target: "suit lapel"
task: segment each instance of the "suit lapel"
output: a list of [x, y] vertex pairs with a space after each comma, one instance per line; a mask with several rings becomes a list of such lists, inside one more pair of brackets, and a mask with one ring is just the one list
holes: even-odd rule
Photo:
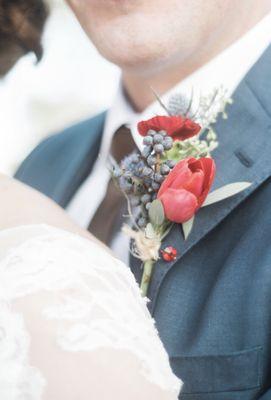
[[[51, 196], [54, 200], [64, 208], [65, 208], [80, 186], [90, 173], [98, 154], [102, 136], [105, 117], [105, 113], [103, 113], [90, 120], [90, 124], [83, 127], [82, 132], [78, 132], [76, 140], [75, 144], [69, 143], [68, 149], [65, 153], [65, 172], [63, 175], [63, 169], [56, 171], [55, 177], [56, 183], [55, 188]], [[59, 179], [56, 177], [59, 171]]]
[[[219, 121], [215, 126], [218, 136], [219, 146], [213, 154], [217, 167], [216, 179], [212, 190], [229, 183], [240, 181], [248, 181], [253, 183], [249, 189], [237, 195], [222, 202], [201, 209], [196, 216], [193, 230], [188, 240], [184, 241], [180, 225], [175, 225], [162, 246], [173, 245], [178, 251], [178, 257], [175, 262], [169, 263], [159, 260], [155, 267], [155, 278], [150, 287], [149, 296], [153, 300], [150, 304], [151, 311], [153, 311], [159, 288], [165, 276], [177, 262], [205, 236], [213, 229], [243, 201], [257, 189], [271, 174], [270, 156], [271, 152], [271, 104], [269, 96], [271, 92], [271, 46], [244, 79], [233, 96], [234, 102], [228, 109], [228, 119]], [[141, 279], [138, 264], [133, 262], [133, 270], [136, 274], [137, 280]]]

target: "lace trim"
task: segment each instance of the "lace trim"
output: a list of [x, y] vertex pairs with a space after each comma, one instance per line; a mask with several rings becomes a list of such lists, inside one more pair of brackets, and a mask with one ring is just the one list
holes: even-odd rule
[[[56, 333], [56, 341], [63, 350], [71, 352], [84, 351], [92, 351], [98, 348], [125, 349], [131, 352], [141, 361], [142, 372], [148, 380], [167, 390], [178, 393], [180, 388], [179, 380], [171, 373], [168, 358], [154, 327], [154, 323], [149, 314], [130, 270], [94, 243], [77, 236], [53, 228], [43, 227], [43, 234], [27, 240], [21, 244], [10, 249], [0, 264], [0, 333], [5, 332], [5, 340], [0, 340], [0, 370], [8, 370], [6, 376], [0, 372], [0, 399], [40, 399], [45, 382], [38, 370], [28, 366], [29, 337], [24, 325], [22, 316], [13, 313], [6, 305], [19, 298], [45, 291], [55, 292], [54, 300], [42, 310], [43, 317], [49, 320], [62, 321]], [[8, 397], [1, 395], [11, 377], [9, 372], [13, 370], [14, 393]], [[33, 382], [30, 389], [20, 387], [26, 383]], [[23, 229], [31, 231], [31, 226]], [[22, 392], [28, 393], [23, 398]]]
[[7, 305], [0, 303], [0, 399], [17, 400], [35, 400], [40, 399], [46, 383], [41, 373], [36, 368], [29, 366], [29, 358], [30, 338], [25, 327], [22, 316], [14, 313], [11, 310]]

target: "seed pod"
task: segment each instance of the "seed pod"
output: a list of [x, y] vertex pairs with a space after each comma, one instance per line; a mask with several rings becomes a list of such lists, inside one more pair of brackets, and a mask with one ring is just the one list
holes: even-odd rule
[[163, 141], [164, 139], [164, 142], [169, 142], [173, 143], [173, 138], [171, 136], [168, 136], [164, 137]]
[[160, 184], [154, 181], [152, 183], [152, 188], [156, 191], [158, 191], [160, 187]]
[[143, 178], [145, 186], [149, 187], [150, 185], [151, 187], [152, 181], [152, 177], [145, 177]]
[[127, 170], [126, 170], [123, 175], [124, 175], [124, 177], [128, 180], [132, 178], [132, 174], [131, 171]]
[[162, 175], [167, 175], [170, 171], [170, 169], [168, 165], [164, 163], [164, 164], [161, 165], [160, 172]]
[[173, 167], [174, 169], [174, 167], [176, 164], [177, 163], [173, 160], [167, 160], [166, 162], [170, 169], [171, 168], [172, 169]]
[[135, 154], [131, 154], [130, 158], [131, 156], [130, 161], [133, 163], [138, 163], [140, 160], [139, 154], [133, 153]]
[[155, 153], [160, 154], [162, 154], [164, 151], [164, 146], [161, 144], [155, 144], [153, 150], [154, 148]]
[[146, 136], [145, 138], [144, 136], [143, 143], [144, 145], [151, 146], [153, 143], [153, 137], [151, 136]]
[[150, 155], [152, 151], [152, 147], [150, 146], [145, 146], [142, 151], [142, 155], [145, 159], [146, 158]]
[[145, 176], [151, 176], [153, 174], [153, 170], [152, 169], [148, 167], [144, 167], [143, 172], [142, 170], [142, 174], [145, 178]]
[[149, 194], [145, 194], [141, 197], [141, 201], [143, 204], [147, 204], [149, 201], [150, 203], [151, 197]]
[[166, 150], [170, 150], [173, 146], [173, 142], [172, 138], [167, 136], [168, 137], [164, 138], [163, 143], [163, 145]]
[[154, 166], [156, 162], [156, 157], [155, 157], [151, 155], [149, 156], [148, 156], [147, 160], [147, 164], [150, 166]]
[[161, 135], [157, 133], [158, 134], [155, 134], [153, 138], [153, 142], [156, 144], [159, 144], [163, 142], [164, 137]]
[[164, 179], [164, 178], [161, 174], [157, 173], [154, 175], [154, 180], [158, 183], [162, 183]]
[[122, 190], [127, 193], [130, 193], [132, 189], [133, 186], [132, 183], [128, 182], [123, 176], [121, 176], [119, 182], [121, 190]]
[[136, 207], [140, 205], [140, 198], [138, 197], [132, 197], [131, 199], [131, 203], [132, 207]]

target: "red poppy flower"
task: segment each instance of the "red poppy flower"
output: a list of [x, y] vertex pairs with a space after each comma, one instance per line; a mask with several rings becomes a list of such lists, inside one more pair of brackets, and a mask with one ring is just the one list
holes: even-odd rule
[[182, 141], [186, 139], [190, 138], [198, 134], [201, 130], [201, 126], [193, 121], [189, 119], [178, 116], [157, 116], [148, 120], [139, 122], [138, 125], [138, 130], [141, 136], [146, 136], [149, 130], [159, 131], [163, 130], [167, 132], [167, 134], [173, 138], [173, 140], [177, 140]]

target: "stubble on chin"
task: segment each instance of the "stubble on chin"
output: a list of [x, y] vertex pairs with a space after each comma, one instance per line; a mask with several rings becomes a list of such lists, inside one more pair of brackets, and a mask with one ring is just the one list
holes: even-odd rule
[[[155, 15], [153, 17], [139, 13], [135, 13], [131, 16], [122, 16], [106, 22], [96, 24], [94, 29], [89, 28], [91, 39], [98, 50], [103, 56], [124, 70], [145, 74], [153, 68], [158, 68], [172, 59], [178, 51], [180, 44], [178, 38], [178, 26], [174, 26], [175, 21], [168, 21], [162, 26]], [[155, 23], [151, 22], [156, 17]]]

